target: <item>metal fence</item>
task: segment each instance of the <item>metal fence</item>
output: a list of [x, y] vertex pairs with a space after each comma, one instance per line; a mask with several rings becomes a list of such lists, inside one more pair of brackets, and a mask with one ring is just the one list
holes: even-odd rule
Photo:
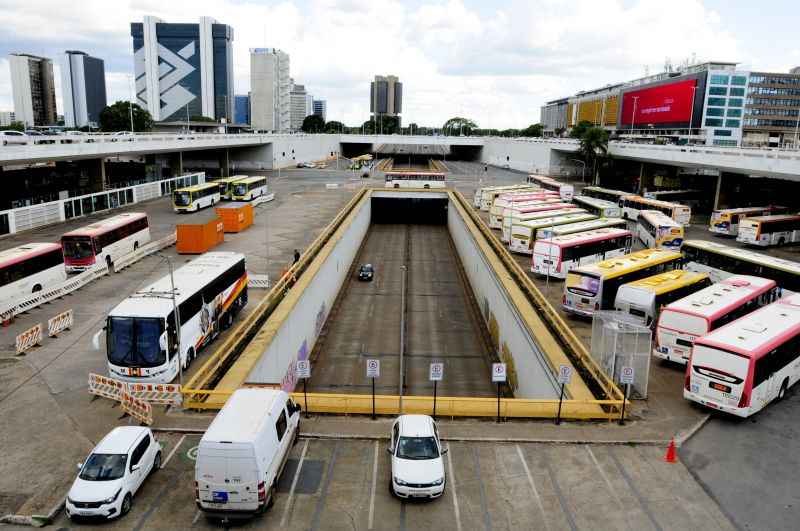
[[647, 399], [651, 353], [652, 334], [650, 329], [631, 316], [618, 311], [601, 311], [594, 314], [592, 327], [591, 354], [597, 363], [614, 382], [620, 383], [622, 367], [634, 367], [634, 380], [631, 386], [631, 398]]

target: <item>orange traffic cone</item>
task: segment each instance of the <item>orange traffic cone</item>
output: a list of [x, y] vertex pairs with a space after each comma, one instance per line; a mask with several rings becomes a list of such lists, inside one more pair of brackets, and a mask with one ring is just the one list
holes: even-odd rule
[[676, 446], [675, 441], [673, 436], [670, 442], [665, 455], [664, 460], [669, 463], [677, 463], [676, 454]]

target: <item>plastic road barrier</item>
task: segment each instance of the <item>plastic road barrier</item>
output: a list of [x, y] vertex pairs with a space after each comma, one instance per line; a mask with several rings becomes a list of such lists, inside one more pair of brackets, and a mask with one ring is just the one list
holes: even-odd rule
[[127, 392], [123, 392], [121, 404], [122, 406], [122, 410], [143, 423], [149, 425], [153, 424], [153, 417], [151, 404], [135, 397]]
[[42, 340], [43, 328], [41, 323], [39, 323], [18, 335], [15, 342], [16, 350], [16, 354], [19, 355], [25, 352], [34, 346], [40, 344]]
[[126, 383], [120, 380], [105, 376], [99, 375], [95, 373], [89, 373], [88, 388], [90, 394], [100, 396], [114, 400], [121, 401], [123, 392], [126, 390]]
[[53, 337], [64, 330], [70, 329], [73, 323], [73, 310], [69, 309], [48, 320], [48, 336]]
[[180, 405], [182, 401], [181, 385], [175, 384], [163, 384], [141, 383], [127, 383], [126, 385], [128, 394], [139, 400], [150, 403]]

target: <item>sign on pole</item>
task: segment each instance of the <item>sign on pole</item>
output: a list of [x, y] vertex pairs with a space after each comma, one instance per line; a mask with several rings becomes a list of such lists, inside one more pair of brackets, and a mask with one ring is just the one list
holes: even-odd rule
[[621, 368], [620, 379], [621, 384], [634, 384], [634, 378], [635, 374], [634, 367], [630, 366], [624, 366]]
[[565, 384], [569, 384], [571, 380], [572, 367], [567, 365], [560, 365], [558, 373], [558, 383], [563, 385]]
[[429, 374], [429, 380], [435, 382], [442, 381], [443, 377], [443, 373], [444, 367], [443, 363], [434, 362], [436, 363], [430, 363]]
[[380, 378], [380, 360], [376, 359], [368, 359], [366, 366], [366, 374], [367, 378]]
[[505, 363], [492, 363], [492, 382], [499, 383], [505, 382], [507, 378], [506, 365]]
[[311, 377], [311, 368], [309, 360], [298, 360], [296, 366], [296, 377], [299, 379], [306, 379]]

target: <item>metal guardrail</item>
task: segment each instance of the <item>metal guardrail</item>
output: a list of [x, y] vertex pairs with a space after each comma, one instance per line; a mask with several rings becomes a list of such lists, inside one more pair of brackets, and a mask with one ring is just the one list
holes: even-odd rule
[[175, 244], [177, 237], [175, 231], [168, 236], [159, 240], [152, 241], [136, 250], [123, 256], [116, 260], [113, 264], [115, 272], [119, 272], [123, 269], [143, 258]]

